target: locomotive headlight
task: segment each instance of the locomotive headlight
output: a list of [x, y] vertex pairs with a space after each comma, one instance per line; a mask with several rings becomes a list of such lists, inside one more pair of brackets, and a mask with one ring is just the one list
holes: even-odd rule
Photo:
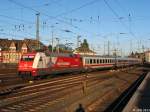
[[35, 70], [33, 70], [32, 73], [33, 76], [37, 76], [37, 71]]

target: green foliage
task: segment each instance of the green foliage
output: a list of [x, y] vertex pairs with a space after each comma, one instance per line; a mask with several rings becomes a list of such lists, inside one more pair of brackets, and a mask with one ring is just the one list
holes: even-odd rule
[[84, 48], [89, 48], [89, 46], [86, 39], [85, 38], [82, 44], [81, 42], [81, 47]]
[[52, 45], [49, 45], [48, 48], [49, 51], [52, 51]]
[[[72, 48], [66, 47], [65, 45], [61, 44], [59, 46], [59, 52], [62, 53], [71, 53], [72, 52]], [[54, 47], [53, 48], [53, 52], [58, 52], [58, 45]], [[49, 45], [48, 48], [49, 51], [52, 51], [52, 45]]]
[[84, 39], [82, 44], [81, 42], [81, 48], [88, 49], [89, 49], [89, 45], [86, 39]]

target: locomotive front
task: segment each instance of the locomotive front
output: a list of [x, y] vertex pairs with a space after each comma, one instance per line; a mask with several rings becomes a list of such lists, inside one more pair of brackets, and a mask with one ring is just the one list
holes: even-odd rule
[[33, 74], [33, 76], [36, 75], [36, 71], [33, 69], [33, 65], [36, 54], [37, 53], [26, 53], [28, 54], [23, 54], [19, 62], [18, 69], [18, 75], [22, 78], [31, 78], [32, 76]]

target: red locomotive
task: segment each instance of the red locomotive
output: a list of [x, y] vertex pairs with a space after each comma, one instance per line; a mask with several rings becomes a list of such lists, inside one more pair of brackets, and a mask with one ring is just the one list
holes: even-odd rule
[[18, 70], [18, 74], [23, 78], [32, 78], [44, 76], [50, 74], [66, 73], [70, 72], [81, 71], [85, 71], [93, 69], [97, 69], [110, 68], [114, 67], [115, 65], [119, 67], [122, 66], [126, 66], [133, 65], [141, 63], [141, 60], [133, 58], [115, 58], [96, 56], [82, 56], [75, 54], [48, 54], [40, 52], [36, 52], [38, 53], [28, 53], [23, 55], [19, 63]]

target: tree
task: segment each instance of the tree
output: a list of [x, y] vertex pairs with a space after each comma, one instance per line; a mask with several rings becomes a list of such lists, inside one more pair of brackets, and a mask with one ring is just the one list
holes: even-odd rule
[[[57, 52], [59, 47], [59, 52], [63, 53], [67, 53], [68, 51], [68, 53], [72, 52], [72, 48], [71, 47], [67, 47], [67, 46], [63, 44], [60, 44], [53, 47], [53, 52]], [[49, 51], [52, 51], [52, 45], [49, 45], [48, 48]]]
[[135, 53], [134, 55], [133, 50], [130, 55], [132, 57], [134, 57]]
[[49, 51], [52, 51], [52, 45], [49, 45], [48, 48]]
[[88, 49], [89, 49], [89, 43], [88, 45], [86, 38], [85, 40], [84, 38], [83, 43], [81, 43], [81, 48]]

